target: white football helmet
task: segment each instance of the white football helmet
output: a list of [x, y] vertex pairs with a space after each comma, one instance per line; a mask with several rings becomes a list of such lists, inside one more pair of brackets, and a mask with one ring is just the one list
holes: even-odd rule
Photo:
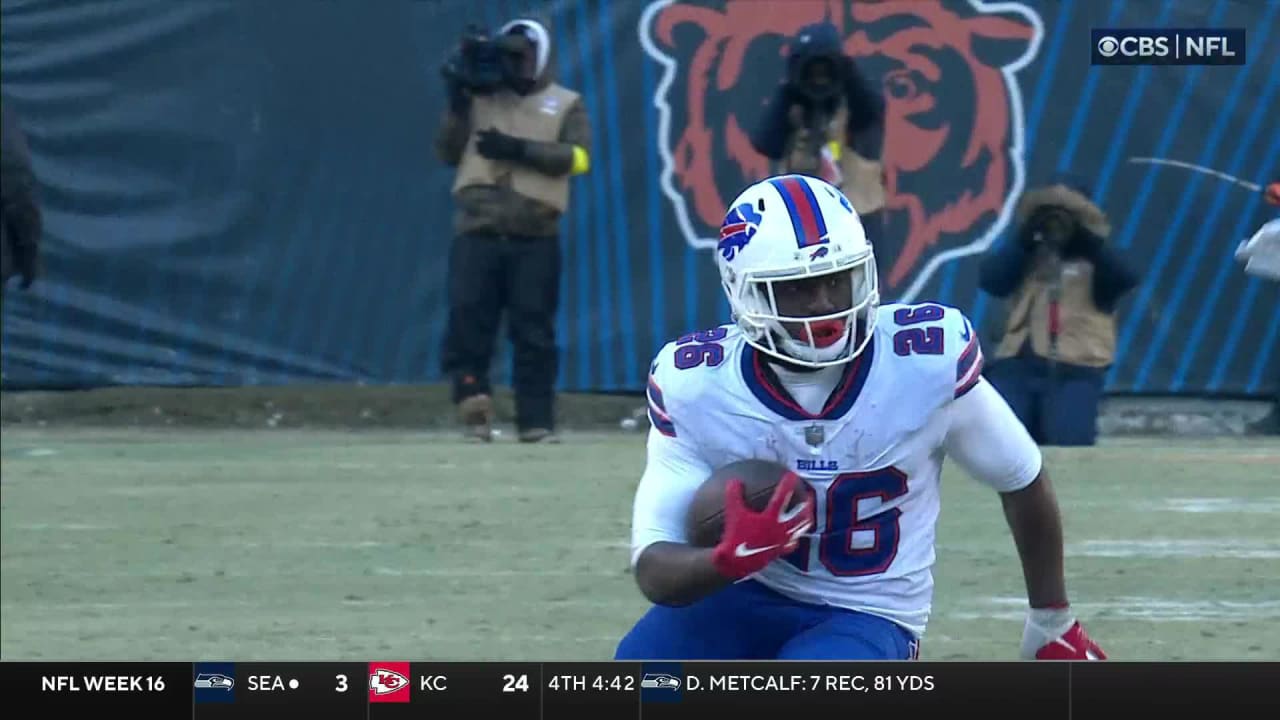
[[[765, 179], [747, 188], [731, 204], [721, 228], [716, 260], [734, 320], [751, 346], [785, 362], [810, 367], [824, 367], [848, 362], [864, 350], [871, 337], [879, 307], [878, 274], [873, 252], [857, 213], [841, 191], [821, 179], [799, 175], [783, 175]], [[834, 311], [821, 315], [785, 316], [779, 309], [777, 287], [783, 283], [848, 272], [852, 292], [847, 308], [839, 297], [833, 300]]]

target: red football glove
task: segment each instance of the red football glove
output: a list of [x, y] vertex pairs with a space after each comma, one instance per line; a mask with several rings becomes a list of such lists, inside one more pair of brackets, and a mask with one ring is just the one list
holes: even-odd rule
[[787, 473], [776, 487], [768, 505], [763, 511], [757, 513], [747, 506], [742, 481], [732, 478], [727, 485], [724, 531], [720, 542], [713, 551], [713, 564], [717, 571], [726, 577], [737, 580], [759, 571], [771, 562], [794, 549], [802, 536], [814, 526], [814, 514], [812, 500], [806, 495], [804, 501], [790, 510], [786, 509], [800, 482], [795, 473]]
[[1267, 202], [1272, 205], [1280, 206], [1280, 180], [1269, 184], [1264, 191], [1264, 195]]
[[1033, 609], [1029, 612], [1024, 631], [1021, 649], [1023, 659], [1032, 660], [1106, 660], [1107, 656], [1098, 645], [1089, 638], [1079, 621], [1074, 618], [1069, 608]]

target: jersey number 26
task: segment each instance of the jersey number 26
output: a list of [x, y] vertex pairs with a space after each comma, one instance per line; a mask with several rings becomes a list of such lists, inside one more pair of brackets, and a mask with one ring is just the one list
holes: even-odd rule
[[[900, 509], [894, 508], [860, 520], [857, 514], [860, 501], [877, 496], [883, 503], [904, 495], [908, 492], [907, 475], [893, 466], [875, 471], [846, 473], [836, 477], [826, 489], [825, 517], [820, 518], [816, 529], [819, 536], [818, 560], [832, 575], [845, 577], [874, 575], [886, 571], [896, 557], [900, 538]], [[785, 560], [806, 573], [810, 568], [810, 538], [804, 538], [793, 552], [785, 556]]]

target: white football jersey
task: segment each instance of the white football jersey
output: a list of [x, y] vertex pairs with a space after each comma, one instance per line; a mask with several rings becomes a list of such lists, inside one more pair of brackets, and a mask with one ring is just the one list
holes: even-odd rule
[[776, 368], [767, 356], [747, 344], [733, 324], [685, 336], [665, 346], [654, 360], [648, 385], [650, 429], [646, 468], [636, 495], [633, 521], [632, 562], [653, 542], [685, 542], [688, 506], [693, 494], [714, 469], [743, 458], [761, 458], [784, 464], [805, 480], [815, 499], [816, 526], [795, 552], [763, 569], [754, 579], [795, 600], [854, 609], [891, 619], [920, 636], [924, 631], [932, 602], [935, 529], [940, 507], [939, 480], [944, 457], [951, 456], [974, 478], [1003, 493], [1027, 486], [1038, 476], [1042, 464], [1039, 449], [998, 393], [982, 377], [982, 350], [968, 319], [956, 308], [927, 303], [881, 306], [869, 347], [847, 365], [802, 374]]

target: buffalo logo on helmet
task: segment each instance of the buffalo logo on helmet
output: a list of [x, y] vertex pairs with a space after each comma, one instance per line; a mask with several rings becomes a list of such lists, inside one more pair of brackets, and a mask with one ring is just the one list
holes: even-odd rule
[[826, 20], [840, 29], [844, 51], [885, 99], [885, 134], [881, 159], [885, 184], [882, 237], [877, 241], [877, 254], [885, 261], [883, 284], [903, 301], [913, 300], [943, 263], [985, 250], [1007, 226], [1024, 183], [1022, 98], [1016, 74], [1036, 57], [1043, 35], [1042, 21], [1033, 10], [1018, 2], [987, 3], [980, 0], [888, 0], [873, 3], [844, 0], [789, 0], [784, 3], [730, 2], [723, 0], [653, 0], [641, 15], [639, 33], [645, 51], [662, 70], [654, 103], [658, 111], [658, 153], [663, 162], [661, 184], [685, 241], [695, 248], [722, 248], [713, 230], [722, 224], [725, 206], [744, 187], [773, 173], [769, 161], [754, 150], [747, 136], [783, 71], [789, 41], [805, 26]]
[[726, 215], [721, 226], [717, 248], [726, 261], [732, 261], [738, 252], [748, 244], [758, 229], [762, 216], [750, 203], [743, 203], [731, 209]]

